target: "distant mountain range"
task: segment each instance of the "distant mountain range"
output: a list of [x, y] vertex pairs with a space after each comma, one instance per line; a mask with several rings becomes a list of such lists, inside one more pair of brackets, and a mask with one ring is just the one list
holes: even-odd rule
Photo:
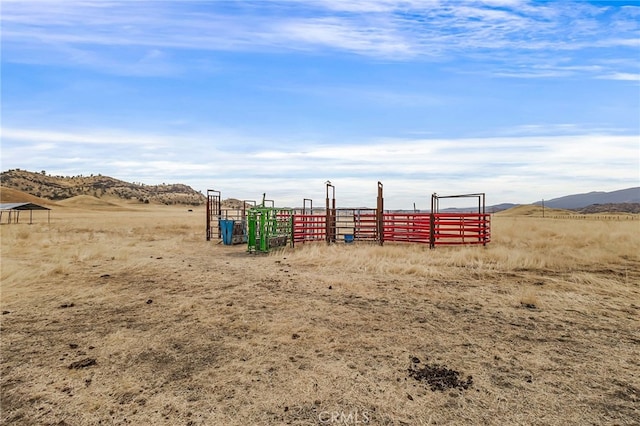
[[[640, 213], [640, 187], [635, 187], [609, 192], [596, 191], [587, 193], [569, 195], [548, 200], [544, 200], [544, 206], [549, 208], [571, 210], [587, 214], [591, 213], [614, 212]], [[485, 207], [487, 213], [493, 213], [509, 209], [517, 206], [520, 204], [504, 203]], [[468, 208], [455, 208], [441, 209], [440, 212], [473, 212], [477, 211], [477, 207], [470, 207]], [[543, 201], [537, 201], [530, 204], [541, 206]]]
[[[632, 203], [640, 203], [640, 187], [635, 187], [609, 192], [592, 192], [580, 194], [569, 195], [544, 201], [544, 206], [552, 208], [567, 209], [573, 210], [580, 209], [593, 205]], [[542, 200], [531, 204], [538, 205], [542, 205]]]

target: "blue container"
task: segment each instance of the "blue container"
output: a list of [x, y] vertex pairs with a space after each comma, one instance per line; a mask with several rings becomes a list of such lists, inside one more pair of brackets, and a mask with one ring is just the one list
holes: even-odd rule
[[345, 243], [352, 243], [354, 240], [354, 235], [350, 234], [346, 234], [345, 233], [344, 238]]
[[220, 224], [222, 239], [224, 245], [233, 245], [233, 238], [234, 220], [220, 220]]

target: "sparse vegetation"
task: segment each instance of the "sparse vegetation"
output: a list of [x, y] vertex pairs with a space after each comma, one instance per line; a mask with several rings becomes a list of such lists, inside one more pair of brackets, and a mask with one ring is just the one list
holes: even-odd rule
[[344, 412], [376, 425], [463, 424], [634, 424], [639, 422], [640, 372], [637, 326], [640, 315], [640, 243], [637, 221], [577, 221], [494, 215], [493, 240], [487, 247], [428, 248], [416, 245], [312, 245], [278, 251], [268, 256], [246, 254], [244, 246], [226, 246], [204, 240], [203, 206], [190, 213], [183, 207], [155, 205], [105, 206], [103, 211], [78, 203], [54, 209], [51, 224], [0, 225], [2, 257], [1, 421], [5, 424], [146, 424], [235, 425], [324, 424], [323, 413]]
[[67, 199], [76, 196], [87, 195], [99, 198], [114, 198], [122, 200], [130, 200], [143, 203], [148, 202], [167, 205], [191, 205], [196, 206], [204, 203], [207, 199], [199, 192], [186, 185], [180, 184], [144, 185], [127, 182], [109, 177], [99, 175], [81, 176], [49, 176], [43, 170], [40, 174], [14, 169], [0, 173], [0, 178], [3, 187], [22, 191], [55, 201]]

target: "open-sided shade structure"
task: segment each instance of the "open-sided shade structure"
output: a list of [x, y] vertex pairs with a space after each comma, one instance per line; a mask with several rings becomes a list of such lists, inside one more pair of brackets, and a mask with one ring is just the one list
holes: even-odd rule
[[27, 202], [23, 202], [21, 203], [0, 203], [0, 223], [2, 223], [2, 218], [6, 213], [7, 219], [7, 223], [19, 223], [20, 211], [29, 211], [29, 224], [33, 224], [33, 210], [42, 210], [47, 211], [47, 221], [50, 222], [50, 208], [33, 203]]

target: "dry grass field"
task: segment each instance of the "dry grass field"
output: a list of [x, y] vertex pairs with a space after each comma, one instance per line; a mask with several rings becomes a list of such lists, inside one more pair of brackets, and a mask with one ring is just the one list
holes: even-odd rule
[[640, 220], [547, 220], [527, 215], [493, 215], [492, 242], [486, 247], [429, 248], [415, 245], [310, 245], [263, 255], [247, 255], [244, 246], [227, 247], [204, 239], [205, 216], [202, 208], [147, 206], [83, 205], [78, 201], [53, 209], [50, 224], [34, 213], [35, 224], [1, 225], [1, 420], [3, 424], [40, 425], [152, 424], [157, 425], [318, 425], [341, 424], [404, 425], [452, 424], [577, 425], [589, 424], [640, 425]]

